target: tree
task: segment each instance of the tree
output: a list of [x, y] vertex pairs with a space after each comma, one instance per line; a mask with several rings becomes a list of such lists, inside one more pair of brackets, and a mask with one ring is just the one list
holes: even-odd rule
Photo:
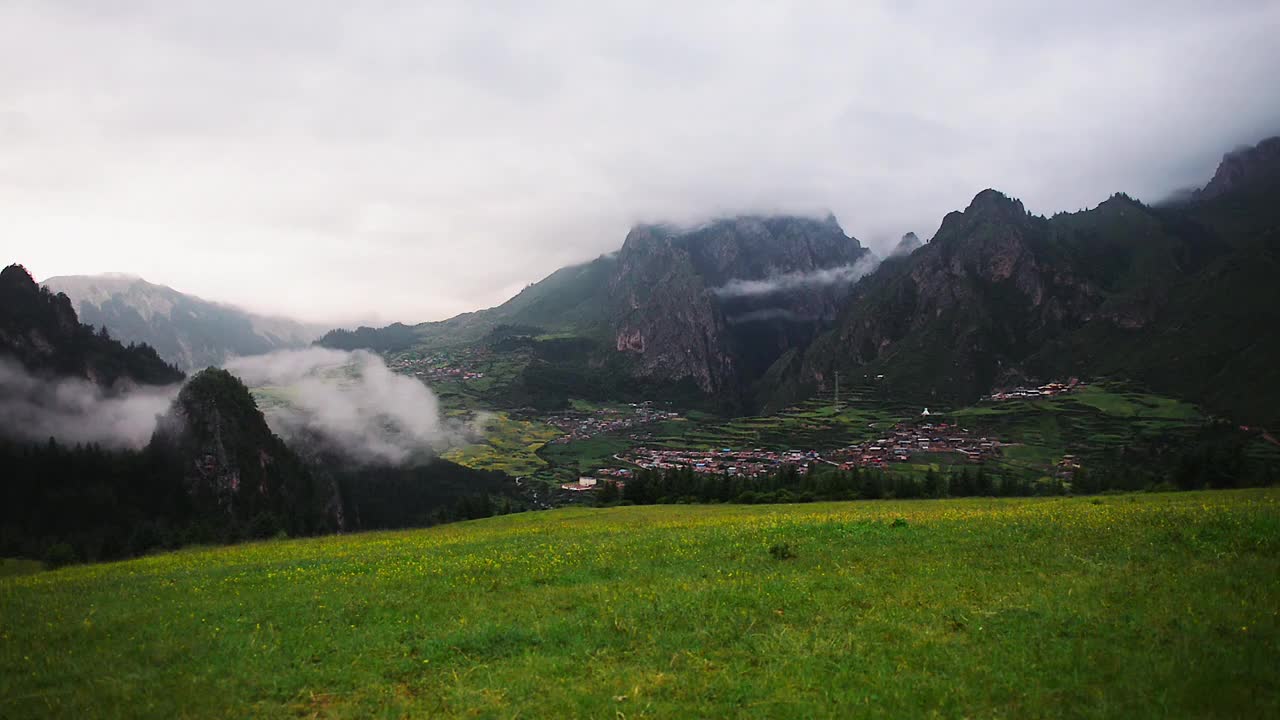
[[610, 480], [605, 480], [598, 491], [596, 500], [598, 505], [611, 505], [617, 503], [621, 497], [617, 482]]

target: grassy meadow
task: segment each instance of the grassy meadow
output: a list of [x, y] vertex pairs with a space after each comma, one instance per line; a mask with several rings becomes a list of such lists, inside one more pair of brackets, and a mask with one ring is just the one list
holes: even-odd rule
[[0, 717], [759, 717], [1280, 717], [1280, 489], [1065, 498], [886, 501], [775, 506], [660, 506], [562, 510], [506, 516], [415, 531], [363, 534], [188, 550], [130, 561], [0, 577]]

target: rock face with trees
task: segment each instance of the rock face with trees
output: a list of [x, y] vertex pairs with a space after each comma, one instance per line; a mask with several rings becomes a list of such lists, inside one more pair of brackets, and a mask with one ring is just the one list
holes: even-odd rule
[[17, 361], [29, 372], [45, 376], [70, 376], [82, 378], [109, 388], [117, 384], [166, 384], [182, 380], [183, 373], [162, 360], [153, 348], [145, 344], [124, 346], [112, 338], [106, 329], [81, 324], [70, 300], [65, 294], [56, 294], [38, 285], [22, 265], [10, 265], [0, 272], [0, 355]]

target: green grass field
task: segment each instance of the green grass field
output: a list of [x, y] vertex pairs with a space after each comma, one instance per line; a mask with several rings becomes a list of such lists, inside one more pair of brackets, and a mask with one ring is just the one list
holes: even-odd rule
[[870, 502], [776, 506], [670, 506], [562, 510], [509, 516], [407, 532], [375, 533], [184, 551], [117, 563], [0, 578], [0, 717], [769, 717], [1280, 717], [1280, 489], [1049, 499]]

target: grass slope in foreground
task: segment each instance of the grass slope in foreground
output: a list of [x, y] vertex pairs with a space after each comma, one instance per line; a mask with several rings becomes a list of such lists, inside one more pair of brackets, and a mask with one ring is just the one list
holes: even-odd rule
[[881, 502], [772, 506], [680, 506], [566, 510], [510, 516], [409, 532], [377, 533], [180, 552], [114, 564], [79, 567], [0, 580], [0, 716], [509, 717], [850, 717], [989, 716], [1096, 717], [1278, 716], [1280, 708], [1280, 491], [1274, 489], [1078, 498]]

